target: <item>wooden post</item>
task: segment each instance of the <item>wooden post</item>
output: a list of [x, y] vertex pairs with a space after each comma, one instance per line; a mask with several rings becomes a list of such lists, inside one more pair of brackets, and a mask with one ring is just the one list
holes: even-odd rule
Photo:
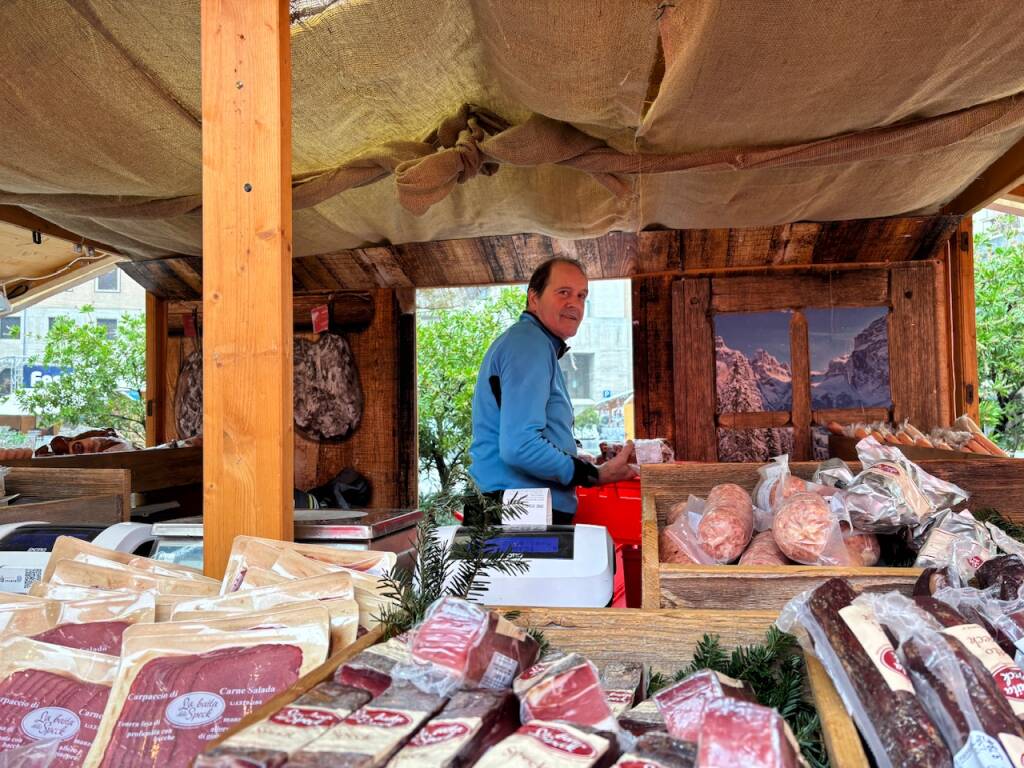
[[146, 445], [153, 446], [166, 442], [166, 387], [167, 329], [167, 301], [147, 291], [146, 298]]
[[790, 331], [791, 369], [792, 373], [791, 386], [791, 418], [793, 433], [793, 441], [792, 458], [797, 461], [810, 461], [813, 457], [813, 443], [811, 429], [811, 396], [808, 322], [802, 310], [795, 310], [791, 316]]
[[234, 537], [240, 533], [287, 540], [293, 537], [293, 441], [291, 248], [291, 134], [289, 9], [287, 0], [201, 0], [203, 172], [204, 446], [204, 519], [205, 573], [220, 578]]
[[950, 242], [948, 266], [953, 358], [953, 403], [955, 416], [966, 414], [980, 424], [979, 377], [977, 347], [976, 314], [974, 269], [973, 223], [971, 217], [965, 217]]

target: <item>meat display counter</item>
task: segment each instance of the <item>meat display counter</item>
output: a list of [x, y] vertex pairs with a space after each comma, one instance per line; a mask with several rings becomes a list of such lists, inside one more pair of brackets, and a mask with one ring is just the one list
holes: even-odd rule
[[[417, 524], [422, 519], [423, 511], [415, 509], [376, 509], [362, 510], [319, 509], [315, 510], [296, 510], [294, 514], [294, 541], [333, 546], [345, 549], [389, 551], [397, 553], [399, 567], [412, 568]], [[158, 539], [152, 555], [155, 559], [203, 568], [203, 523], [201, 515], [153, 524], [153, 535]]]

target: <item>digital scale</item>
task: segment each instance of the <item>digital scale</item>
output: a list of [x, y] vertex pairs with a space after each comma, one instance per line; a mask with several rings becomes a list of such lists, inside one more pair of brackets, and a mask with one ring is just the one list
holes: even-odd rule
[[50, 524], [38, 521], [4, 524], [0, 525], [0, 592], [25, 593], [41, 576], [46, 566], [56, 540], [61, 536], [72, 536], [108, 549], [134, 554], [149, 555], [155, 538], [149, 524], [126, 522], [108, 526], [77, 526]]
[[[294, 510], [294, 541], [330, 546], [343, 549], [389, 551], [396, 553], [399, 567], [411, 568], [416, 537], [416, 526], [422, 517], [422, 511], [413, 509], [383, 509], [363, 510], [318, 509], [314, 510]], [[152, 557], [158, 560], [203, 569], [203, 518], [196, 516], [152, 524], [153, 534], [157, 540]]]
[[[528, 565], [527, 573], [510, 575], [488, 573], [489, 584], [480, 601], [488, 605], [540, 607], [607, 607], [612, 600], [615, 565], [614, 545], [605, 527], [579, 524], [572, 526], [503, 526], [501, 534], [488, 543], [493, 547], [522, 554]], [[437, 535], [441, 542], [447, 544], [457, 558], [468, 536], [467, 529], [460, 526], [445, 526], [438, 529]]]

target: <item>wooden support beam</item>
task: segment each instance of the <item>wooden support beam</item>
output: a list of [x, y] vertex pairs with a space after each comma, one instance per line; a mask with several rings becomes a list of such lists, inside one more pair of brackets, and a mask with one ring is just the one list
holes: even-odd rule
[[768, 412], [745, 412], [741, 413], [725, 412], [717, 415], [717, 426], [726, 429], [760, 429], [786, 427], [791, 425], [791, 413], [787, 411], [772, 411]]
[[717, 434], [715, 423], [716, 399], [714, 334], [711, 313], [711, 280], [698, 278], [678, 281], [673, 286], [672, 303], [674, 356], [675, 417], [675, 449], [677, 457], [687, 460], [713, 462], [718, 461]]
[[634, 423], [634, 435], [638, 438], [650, 438], [663, 437], [676, 447], [675, 418], [675, 397], [673, 363], [673, 337], [677, 331], [673, 325], [672, 297], [674, 277], [666, 275], [651, 277], [636, 277], [632, 279], [633, 339]]
[[165, 432], [167, 399], [166, 394], [167, 329], [167, 301], [147, 292], [146, 297], [146, 445], [153, 446], [167, 441]]
[[[317, 306], [324, 305], [328, 306], [328, 331], [335, 333], [355, 332], [365, 330], [371, 323], [374, 317], [374, 303], [372, 294], [365, 291], [347, 291], [343, 290], [322, 294], [293, 295], [293, 325], [295, 333], [308, 333], [313, 331], [311, 311]], [[184, 317], [192, 314], [193, 309], [197, 310], [200, 327], [203, 319], [202, 301], [170, 301], [167, 308], [168, 314], [167, 333], [172, 337], [184, 336]]]
[[955, 198], [943, 207], [943, 213], [970, 216], [1024, 182], [1024, 139], [1021, 139], [984, 171]]
[[790, 324], [790, 339], [792, 382], [791, 391], [792, 395], [793, 459], [800, 461], [809, 461], [813, 456], [813, 447], [811, 435], [811, 394], [809, 336], [807, 319], [802, 311], [797, 310], [792, 313]]
[[292, 258], [290, 48], [289, 7], [288, 0], [201, 0], [202, 117], [203, 123], [204, 443], [205, 573], [220, 578], [234, 537], [242, 533], [284, 540], [293, 538]]
[[0, 205], [0, 221], [7, 223], [72, 243], [76, 243], [112, 254], [119, 254], [118, 249], [106, 244], [83, 237], [50, 222], [18, 206], [6, 205]]
[[978, 365], [974, 265], [973, 222], [969, 217], [963, 220], [958, 230], [950, 240], [948, 267], [949, 306], [952, 341], [952, 379], [954, 416], [966, 414], [980, 424], [979, 375]]

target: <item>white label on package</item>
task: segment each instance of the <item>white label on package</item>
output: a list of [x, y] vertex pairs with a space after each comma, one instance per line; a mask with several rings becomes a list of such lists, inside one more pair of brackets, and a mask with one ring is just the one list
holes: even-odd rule
[[634, 443], [634, 450], [636, 463], [641, 464], [658, 464], [663, 463], [663, 447], [660, 440], [636, 440]]
[[954, 768], [1012, 768], [1012, 767], [998, 741], [985, 733], [977, 731], [971, 731], [967, 741], [961, 749], [954, 757]]
[[939, 563], [945, 564], [949, 562], [951, 555], [952, 544], [958, 539], [956, 535], [940, 529], [936, 528], [929, 533], [925, 543], [919, 552], [918, 559], [927, 558]]
[[457, 755], [464, 745], [475, 736], [481, 725], [481, 718], [451, 718], [449, 719], [435, 719], [427, 723], [405, 747], [388, 763], [388, 768], [423, 768], [445, 764]]
[[873, 613], [869, 607], [853, 604], [840, 609], [839, 613], [854, 634], [890, 689], [894, 691], [904, 691], [914, 695], [914, 690], [905, 669], [900, 662], [892, 645], [883, 631], [876, 621]]
[[1010, 758], [1010, 763], [1016, 768], [1024, 768], [1024, 739], [1011, 734], [1000, 733], [998, 737], [1000, 742], [1003, 746]]
[[975, 657], [980, 661], [992, 676], [998, 687], [1010, 704], [1014, 714], [1018, 717], [1024, 716], [1024, 673], [990, 636], [985, 629], [976, 624], [965, 624], [944, 629], [943, 633], [958, 640]]
[[306, 752], [350, 753], [370, 755], [377, 759], [389, 756], [425, 719], [428, 713], [418, 711], [378, 708], [368, 705], [351, 714], [340, 724], [331, 729], [303, 749]]
[[480, 681], [480, 687], [488, 689], [502, 689], [510, 687], [518, 668], [518, 663], [515, 659], [495, 651], [485, 672]]
[[14, 567], [0, 567], [0, 592], [25, 594], [32, 585], [38, 581], [43, 571], [38, 568]]
[[240, 732], [226, 740], [222, 745], [226, 748], [242, 748], [281, 751], [290, 754], [317, 738], [331, 728], [342, 722], [343, 718], [350, 714], [350, 710], [339, 711], [331, 709], [292, 705], [284, 708], [270, 717]]
[[518, 508], [524, 510], [524, 514], [507, 521], [512, 524], [519, 525], [533, 525], [546, 526], [552, 524], [552, 512], [551, 491], [547, 488], [536, 488], [532, 489], [510, 489], [503, 492], [502, 505], [516, 504]]

